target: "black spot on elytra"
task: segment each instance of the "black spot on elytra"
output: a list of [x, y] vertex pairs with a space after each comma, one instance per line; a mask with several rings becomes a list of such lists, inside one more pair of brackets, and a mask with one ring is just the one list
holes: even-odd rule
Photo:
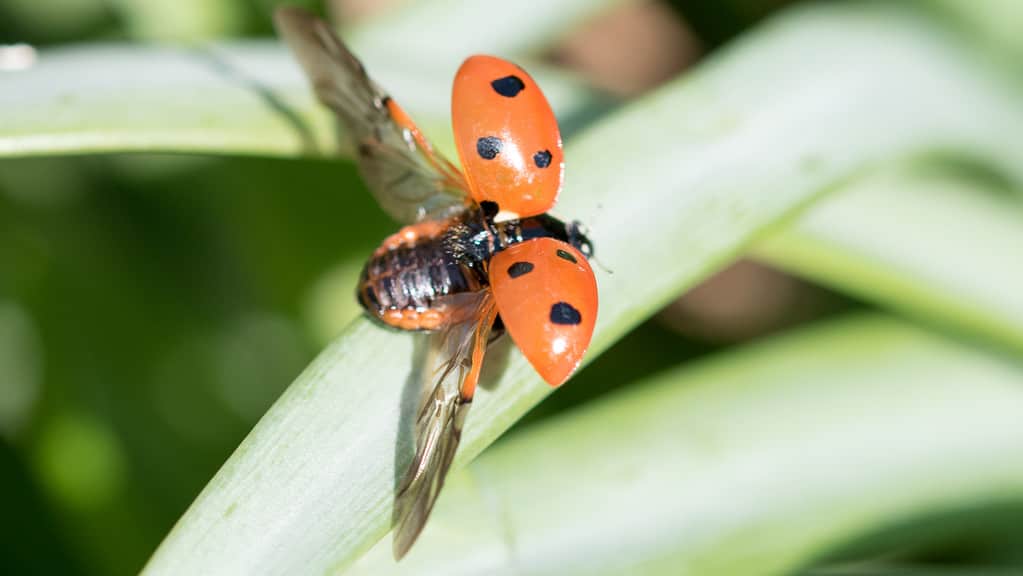
[[499, 94], [504, 97], [513, 98], [526, 87], [524, 83], [518, 76], [510, 75], [495, 80], [491, 82], [492, 88]]
[[559, 248], [556, 252], [557, 256], [565, 260], [569, 261], [573, 263], [578, 263], [577, 259], [570, 253]]
[[548, 150], [543, 150], [535, 153], [533, 157], [534, 162], [537, 167], [542, 169], [546, 168], [550, 165], [552, 158], [552, 153]]
[[511, 278], [517, 278], [530, 272], [534, 269], [534, 265], [531, 262], [520, 261], [512, 264], [508, 269], [508, 273]]
[[550, 321], [555, 324], [564, 325], [577, 325], [581, 323], [581, 314], [576, 308], [565, 302], [558, 302], [551, 307], [550, 316]]
[[484, 216], [488, 218], [493, 218], [500, 212], [500, 208], [498, 203], [493, 201], [486, 200], [481, 202], [480, 205], [481, 210]]
[[492, 136], [485, 136], [487, 137], [482, 137], [477, 140], [477, 151], [480, 157], [487, 160], [492, 160], [502, 151], [503, 143], [499, 138]]

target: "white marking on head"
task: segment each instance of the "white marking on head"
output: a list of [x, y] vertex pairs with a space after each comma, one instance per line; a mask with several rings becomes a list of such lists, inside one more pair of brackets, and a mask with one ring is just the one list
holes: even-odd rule
[[517, 213], [505, 210], [500, 210], [495, 216], [492, 220], [496, 223], [520, 219], [520, 217]]

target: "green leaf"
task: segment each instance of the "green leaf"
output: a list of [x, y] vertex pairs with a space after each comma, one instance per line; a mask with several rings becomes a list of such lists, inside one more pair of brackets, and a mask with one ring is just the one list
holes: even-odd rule
[[[280, 42], [249, 42], [188, 47], [159, 47], [132, 45], [84, 46], [42, 51], [36, 64], [27, 70], [3, 72], [0, 108], [0, 157], [125, 151], [281, 155], [335, 153], [334, 125], [327, 112], [315, 103], [307, 81]], [[491, 51], [515, 59], [620, 0], [578, 0], [481, 3], [468, 0], [439, 0], [419, 3], [371, 26], [346, 35], [374, 78], [390, 91], [443, 147], [450, 148], [449, 98], [451, 81], [461, 59], [470, 53]], [[569, 75], [531, 63], [527, 67], [541, 83], [567, 132], [608, 106], [608, 100]], [[502, 26], [479, 25], [499, 21]]]
[[[598, 257], [614, 274], [599, 273], [601, 308], [591, 357], [600, 352], [660, 306], [743, 251], [755, 237], [828, 188], [883, 161], [939, 150], [961, 151], [1023, 181], [1023, 115], [1015, 93], [962, 52], [948, 36], [900, 8], [872, 5], [826, 6], [796, 11], [772, 22], [688, 76], [635, 103], [567, 143], [567, 185], [557, 212], [590, 223]], [[357, 321], [323, 352], [272, 408], [186, 513], [148, 564], [146, 573], [320, 573], [344, 568], [387, 532], [395, 480], [410, 459], [413, 392], [402, 388], [411, 370], [412, 338]], [[470, 414], [456, 468], [472, 459], [550, 391], [514, 350], [498, 375], [493, 369]]]
[[799, 331], [753, 347], [666, 373], [526, 430], [495, 447], [453, 477], [417, 547], [397, 566], [391, 558], [389, 542], [382, 542], [348, 572], [354, 575], [541, 574], [562, 575], [639, 574], [764, 575], [789, 573], [843, 543], [874, 531], [946, 511], [1023, 498], [1023, 373], [1018, 363], [880, 316], [853, 318]]
[[[150, 47], [112, 45], [43, 51], [36, 66], [23, 71], [3, 72], [7, 81], [0, 96], [0, 157], [113, 152], [177, 152], [287, 156], [335, 153], [334, 125], [327, 111], [315, 103], [308, 83], [289, 54], [277, 43], [251, 43], [190, 48]], [[396, 95], [413, 95], [407, 106], [425, 130], [436, 135], [442, 145], [451, 139], [447, 113], [452, 73], [440, 74], [433, 69], [417, 70], [365, 58], [375, 78]], [[606, 106], [606, 101], [576, 80], [556, 71], [540, 69], [537, 75], [558, 114], [572, 124]]]
[[391, 17], [380, 18], [367, 28], [353, 31], [357, 45], [386, 60], [406, 63], [406, 69], [424, 68], [447, 71], [445, 78], [450, 79], [464, 58], [471, 54], [485, 52], [507, 58], [518, 54], [536, 55], [566, 33], [596, 16], [630, 0], [520, 0], [512, 2], [480, 2], [473, 0], [429, 0], [409, 3]]
[[940, 322], [990, 338], [993, 342], [1023, 350], [1023, 269], [1010, 263], [1023, 262], [1023, 205], [1018, 194], [993, 188], [991, 184], [943, 171], [917, 169], [884, 172], [861, 179], [821, 202], [757, 246], [756, 255], [781, 268], [932, 322]]

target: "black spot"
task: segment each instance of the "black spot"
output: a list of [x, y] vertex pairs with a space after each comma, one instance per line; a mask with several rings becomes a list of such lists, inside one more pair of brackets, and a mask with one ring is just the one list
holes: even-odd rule
[[532, 271], [535, 267], [531, 262], [519, 261], [511, 265], [508, 269], [508, 273], [511, 278], [517, 278]]
[[494, 159], [502, 150], [503, 143], [499, 138], [492, 136], [488, 136], [477, 139], [477, 151], [480, 157], [489, 160]]
[[482, 211], [484, 216], [488, 218], [493, 218], [501, 211], [497, 202], [487, 200], [480, 203], [480, 207]]
[[552, 158], [552, 153], [548, 150], [543, 150], [534, 154], [533, 159], [536, 166], [541, 169], [546, 168], [550, 165]]
[[578, 263], [577, 259], [570, 253], [559, 248], [556, 252], [557, 256], [565, 260], [569, 261], [573, 263]]
[[581, 315], [579, 311], [569, 304], [565, 302], [558, 302], [551, 307], [550, 316], [550, 321], [555, 324], [564, 325], [576, 325], [581, 323]]
[[518, 77], [514, 75], [511, 75], [491, 81], [491, 85], [497, 93], [505, 97], [511, 98], [517, 96], [525, 87], [524, 82]]

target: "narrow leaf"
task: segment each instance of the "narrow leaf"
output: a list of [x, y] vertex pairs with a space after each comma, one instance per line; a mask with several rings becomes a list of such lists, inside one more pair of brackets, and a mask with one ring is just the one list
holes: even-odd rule
[[[36, 65], [26, 70], [0, 72], [0, 157], [111, 152], [180, 152], [285, 156], [334, 154], [337, 149], [333, 121], [313, 98], [309, 84], [283, 46], [275, 42], [252, 42], [185, 48], [112, 45], [43, 50]], [[452, 71], [441, 74], [436, 68], [418, 69], [359, 51], [374, 77], [404, 103], [423, 128], [444, 144], [451, 139], [448, 115]], [[536, 74], [560, 117], [575, 124], [606, 106], [606, 101], [566, 74], [539, 68]]]
[[989, 337], [993, 341], [1023, 351], [1023, 269], [1017, 264], [1023, 262], [1023, 203], [1017, 194], [943, 171], [900, 170], [866, 177], [833, 194], [756, 247], [756, 255], [787, 270], [930, 321], [936, 321]]

